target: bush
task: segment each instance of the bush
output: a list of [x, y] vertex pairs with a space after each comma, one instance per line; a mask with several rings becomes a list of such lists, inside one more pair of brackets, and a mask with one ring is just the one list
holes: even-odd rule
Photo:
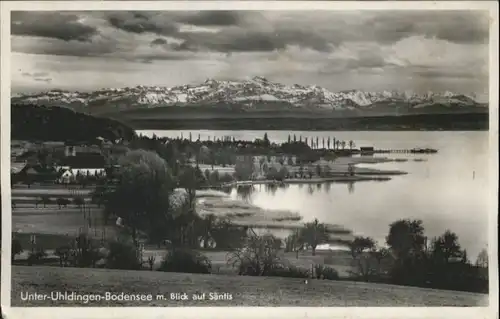
[[60, 265], [61, 267], [66, 266], [68, 265], [70, 256], [71, 256], [72, 252], [73, 251], [71, 246], [69, 245], [65, 245], [57, 248], [56, 247], [55, 254], [55, 255], [59, 257]]
[[175, 249], [167, 253], [163, 260], [159, 269], [159, 271], [169, 272], [198, 273], [207, 274], [211, 273], [211, 262], [207, 257], [200, 253], [194, 251], [188, 250], [179, 250]]
[[33, 252], [30, 252], [30, 253], [27, 260], [28, 264], [28, 265], [39, 264], [43, 258], [47, 256], [47, 255], [43, 248], [41, 248]]
[[220, 174], [219, 177], [218, 181], [221, 183], [229, 183], [233, 181], [234, 181], [234, 179], [231, 175], [227, 173], [222, 173], [224, 174]]
[[109, 253], [106, 259], [106, 268], [116, 269], [131, 270], [136, 270], [141, 268], [141, 262], [138, 257], [138, 252], [136, 247], [132, 243], [120, 241], [113, 241], [109, 243]]
[[73, 204], [74, 204], [79, 207], [83, 206], [85, 203], [85, 199], [84, 201], [83, 197], [75, 197], [73, 200]]
[[62, 207], [66, 207], [72, 202], [69, 199], [63, 198], [57, 198], [56, 202], [60, 209]]
[[11, 260], [14, 261], [16, 255], [17, 255], [23, 252], [23, 249], [21, 243], [18, 238], [13, 238], [11, 244]]
[[315, 272], [315, 277], [318, 279], [336, 280], [340, 279], [337, 271], [333, 268], [326, 266], [318, 264], [314, 266]]
[[260, 236], [253, 232], [250, 236], [246, 238], [244, 246], [228, 253], [227, 263], [239, 269], [239, 275], [260, 276], [265, 276], [275, 267], [280, 267], [281, 263], [281, 260], [278, 255], [282, 243], [280, 239], [270, 234], [267, 234]]

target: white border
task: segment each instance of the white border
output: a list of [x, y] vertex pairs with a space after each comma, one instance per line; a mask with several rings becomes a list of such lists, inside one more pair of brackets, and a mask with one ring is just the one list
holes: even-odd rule
[[[136, 318], [140, 317], [171, 318], [218, 318], [222, 317], [255, 318], [269, 318], [284, 317], [288, 319], [309, 317], [318, 318], [402, 318], [498, 318], [498, 243], [497, 239], [498, 203], [498, 31], [498, 3], [494, 1], [443, 1], [439, 2], [423, 1], [385, 1], [381, 2], [367, 1], [332, 2], [320, 1], [175, 1], [9, 1], [0, 1], [1, 23], [1, 106], [0, 110], [1, 128], [1, 153], [2, 230], [2, 254], [1, 295], [2, 313], [8, 318], [33, 318], [37, 317], [58, 318]], [[232, 307], [222, 308], [218, 307], [151, 308], [78, 308], [76, 312], [74, 308], [10, 308], [11, 269], [10, 264], [11, 219], [10, 188], [10, 11], [17, 10], [33, 11], [78, 10], [192, 10], [200, 10], [336, 10], [340, 11], [349, 10], [483, 10], [490, 11], [490, 88], [489, 92], [490, 114], [490, 194], [491, 204], [490, 209], [488, 250], [489, 248], [490, 280], [490, 307], [454, 308], [444, 307], [396, 308], [343, 307], [331, 308], [302, 308], [292, 307], [270, 308]]]

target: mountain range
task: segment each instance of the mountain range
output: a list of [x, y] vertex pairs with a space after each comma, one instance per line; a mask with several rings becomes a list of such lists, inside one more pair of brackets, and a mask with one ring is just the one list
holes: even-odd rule
[[184, 114], [204, 114], [208, 116], [241, 116], [255, 114], [279, 115], [290, 114], [339, 117], [400, 115], [417, 114], [478, 113], [488, 113], [487, 105], [476, 101], [474, 94], [467, 95], [450, 92], [418, 94], [410, 91], [400, 92], [395, 91], [369, 92], [356, 90], [333, 92], [317, 85], [286, 85], [270, 81], [263, 77], [255, 77], [250, 79], [237, 81], [226, 81], [211, 79], [196, 85], [185, 85], [172, 87], [150, 86], [142, 86], [119, 88], [105, 88], [90, 92], [55, 90], [34, 94], [22, 94], [12, 97], [12, 104], [21, 104], [67, 107], [77, 111], [95, 115], [110, 116], [118, 115], [128, 117], [145, 119], [149, 117], [158, 118], [161, 114], [168, 118], [172, 116], [180, 117]]

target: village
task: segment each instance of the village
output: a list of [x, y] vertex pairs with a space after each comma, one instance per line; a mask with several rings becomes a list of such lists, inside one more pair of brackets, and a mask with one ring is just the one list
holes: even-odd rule
[[[182, 150], [183, 164], [190, 164], [199, 168], [203, 172], [208, 171], [212, 172], [216, 171], [219, 176], [225, 175], [240, 180], [265, 180], [269, 178], [275, 180], [292, 179], [311, 179], [315, 177], [324, 177], [354, 175], [354, 167], [355, 161], [342, 161], [334, 164], [336, 153], [325, 150], [313, 152], [309, 149], [302, 153], [293, 150], [289, 152], [275, 151], [270, 144], [266, 150], [259, 146], [259, 140], [255, 141], [256, 147], [249, 147], [249, 144], [235, 143], [230, 140], [216, 141], [194, 142], [181, 138], [181, 143], [187, 142], [191, 145]], [[30, 187], [33, 183], [47, 186], [52, 184], [67, 185], [95, 185], [103, 182], [112, 176], [112, 172], [118, 168], [117, 159], [131, 148], [130, 142], [112, 143], [111, 141], [97, 140], [101, 143], [86, 144], [57, 141], [39, 142], [17, 141], [13, 140], [11, 146], [11, 182], [13, 187]], [[303, 142], [295, 142], [300, 146]], [[165, 144], [170, 142], [165, 139]], [[362, 169], [359, 173], [364, 174]]]

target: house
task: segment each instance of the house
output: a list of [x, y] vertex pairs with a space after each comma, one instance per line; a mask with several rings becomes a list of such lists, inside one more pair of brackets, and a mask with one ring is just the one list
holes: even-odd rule
[[374, 154], [374, 147], [360, 147], [360, 153], [363, 154]]
[[45, 183], [50, 182], [48, 183], [54, 182], [57, 178], [57, 171], [52, 167], [45, 167], [40, 165], [36, 165], [26, 164], [19, 172], [15, 174], [16, 181], [20, 181], [28, 183], [38, 182]]
[[11, 165], [11, 174], [17, 174], [19, 173], [26, 167], [27, 163], [28, 162], [24, 161], [22, 162], [12, 162]]
[[62, 183], [68, 183], [72, 182], [76, 180], [78, 176], [100, 176], [98, 177], [106, 176], [106, 161], [103, 155], [99, 153], [86, 153], [82, 154], [77, 154], [65, 157], [62, 161], [60, 166], [57, 167], [57, 171], [59, 172], [58, 180]]
[[25, 162], [12, 162], [11, 165], [11, 183], [15, 184], [16, 183], [21, 180], [20, 176], [21, 178], [20, 172], [22, 172], [26, 166], [28, 164]]

